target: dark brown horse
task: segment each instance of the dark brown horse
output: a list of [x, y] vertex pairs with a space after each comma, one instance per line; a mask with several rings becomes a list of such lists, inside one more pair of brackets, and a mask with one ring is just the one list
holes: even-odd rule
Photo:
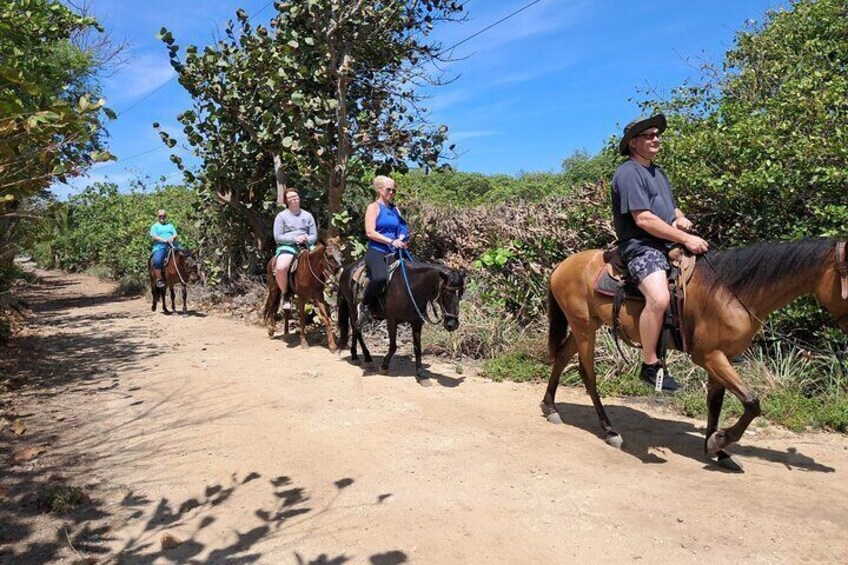
[[[412, 326], [416, 371], [416, 379], [424, 386], [430, 386], [430, 381], [425, 375], [421, 360], [421, 333], [424, 321], [441, 322], [447, 331], [455, 331], [459, 326], [459, 304], [464, 290], [465, 272], [449, 269], [441, 265], [405, 261], [392, 277], [385, 292], [385, 315], [389, 336], [389, 349], [381, 364], [380, 370], [387, 374], [390, 362], [397, 349], [396, 338], [398, 323], [407, 322]], [[360, 261], [345, 268], [339, 282], [338, 322], [340, 330], [340, 349], [347, 345], [350, 329], [353, 334], [351, 341], [351, 360], [358, 360], [356, 348], [357, 340], [361, 346], [365, 362], [372, 366], [373, 360], [357, 325], [357, 314], [352, 275], [364, 262]], [[430, 320], [437, 307], [440, 312], [434, 314], [442, 320]], [[426, 313], [429, 304], [431, 314]]]
[[[341, 265], [340, 239], [335, 237], [319, 243], [310, 251], [302, 251], [299, 256], [297, 269], [292, 276], [294, 285], [289, 288], [297, 298], [301, 347], [308, 347], [305, 330], [306, 320], [305, 305], [311, 302], [317, 309], [324, 323], [327, 335], [329, 349], [335, 352], [336, 346], [334, 334], [324, 293], [325, 288]], [[273, 337], [276, 325], [276, 317], [282, 298], [282, 293], [276, 281], [274, 273], [276, 257], [271, 257], [266, 270], [268, 295], [263, 313], [269, 337]], [[284, 333], [288, 336], [289, 330], [290, 310], [284, 310]]]
[[[843, 331], [848, 331], [848, 268], [842, 243], [831, 240], [803, 240], [796, 242], [752, 245], [709, 255], [709, 261], [700, 258], [688, 287], [683, 313], [684, 331], [692, 359], [708, 373], [708, 418], [705, 443], [707, 457], [717, 457], [718, 463], [733, 470], [741, 469], [723, 449], [739, 440], [753, 419], [761, 414], [759, 400], [745, 386], [729, 360], [745, 351], [769, 314], [803, 295], [814, 295]], [[541, 407], [545, 416], [553, 423], [562, 423], [555, 406], [555, 395], [561, 373], [574, 354], [578, 354], [580, 374], [598, 415], [607, 443], [620, 448], [622, 439], [609, 420], [598, 395], [594, 365], [595, 332], [603, 324], [611, 326], [612, 299], [593, 292], [593, 280], [603, 265], [602, 250], [590, 250], [573, 255], [561, 263], [551, 275], [549, 290], [549, 348], [553, 363], [550, 380]], [[734, 425], [720, 431], [717, 427], [726, 389], [742, 402], [744, 413]], [[619, 313], [625, 336], [638, 340], [638, 319], [643, 303], [628, 300]]]
[[178, 282], [182, 288], [182, 314], [187, 315], [187, 284], [199, 281], [199, 272], [197, 264], [192, 255], [188, 250], [171, 246], [169, 250], [166, 265], [161, 274], [165, 284], [162, 288], [157, 288], [156, 281], [152, 266], [152, 258], [148, 263], [148, 268], [152, 300], [151, 311], [156, 311], [157, 303], [161, 296], [163, 314], [171, 314], [166, 305], [166, 290], [170, 290], [171, 309], [176, 312], [174, 287]]

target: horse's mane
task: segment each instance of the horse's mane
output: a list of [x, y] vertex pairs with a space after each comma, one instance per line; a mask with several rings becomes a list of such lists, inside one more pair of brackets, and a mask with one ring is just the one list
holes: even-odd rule
[[806, 239], [796, 241], [772, 243], [768, 242], [758, 243], [715, 253], [708, 254], [709, 262], [702, 259], [698, 261], [697, 270], [708, 293], [714, 293], [721, 288], [727, 289], [744, 303], [764, 287], [787, 277], [798, 277], [820, 268], [823, 262], [834, 253], [836, 239]]
[[436, 270], [447, 274], [448, 278], [447, 283], [450, 286], [459, 286], [464, 284], [465, 274], [460, 270], [453, 269], [441, 263], [429, 263], [416, 260], [414, 261], [409, 261], [406, 263], [409, 269], [415, 269]]

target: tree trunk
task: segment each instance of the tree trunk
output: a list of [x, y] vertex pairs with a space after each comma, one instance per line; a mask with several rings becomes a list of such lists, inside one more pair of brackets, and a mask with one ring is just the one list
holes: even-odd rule
[[285, 206], [284, 197], [287, 188], [285, 174], [282, 165], [282, 160], [279, 154], [274, 154], [273, 157], [277, 197], [276, 198], [278, 206]]

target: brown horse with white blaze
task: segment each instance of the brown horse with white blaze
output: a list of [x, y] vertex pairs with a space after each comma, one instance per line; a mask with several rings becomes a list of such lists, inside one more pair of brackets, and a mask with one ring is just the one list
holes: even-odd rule
[[[306, 315], [305, 310], [306, 303], [312, 303], [318, 311], [325, 326], [329, 349], [335, 352], [336, 344], [328, 307], [324, 295], [324, 290], [341, 266], [340, 238], [334, 237], [318, 243], [312, 250], [301, 252], [298, 258], [298, 266], [292, 277], [293, 281], [292, 292], [297, 298], [301, 347], [307, 347], [305, 328]], [[269, 337], [274, 337], [277, 312], [283, 297], [274, 274], [276, 257], [271, 257], [266, 270], [268, 295], [263, 313]], [[284, 333], [288, 336], [289, 328], [290, 310], [285, 310], [283, 315], [284, 319]]]
[[[848, 271], [844, 241], [808, 239], [794, 242], [755, 244], [709, 255], [709, 260], [699, 259], [687, 288], [683, 314], [684, 335], [694, 362], [705, 369], [708, 375], [707, 405], [709, 410], [704, 450], [709, 458], [716, 457], [721, 466], [734, 470], [742, 470], [723, 449], [739, 440], [753, 419], [761, 414], [759, 400], [745, 385], [729, 361], [747, 349], [768, 315], [802, 295], [814, 295], [843, 331], [848, 332]], [[608, 418], [598, 394], [594, 366], [595, 333], [603, 323], [611, 327], [612, 298], [596, 293], [593, 288], [594, 279], [603, 265], [603, 251], [589, 250], [574, 255], [562, 262], [551, 275], [549, 290], [549, 348], [553, 363], [550, 380], [541, 407], [544, 415], [553, 423], [562, 423], [555, 405], [555, 396], [561, 373], [574, 354], [578, 355], [580, 375], [596, 410], [607, 443], [620, 448], [623, 440]], [[644, 303], [627, 300], [619, 315], [623, 334], [638, 341], [638, 318]], [[719, 430], [718, 425], [726, 389], [742, 402], [745, 411], [733, 426]]]

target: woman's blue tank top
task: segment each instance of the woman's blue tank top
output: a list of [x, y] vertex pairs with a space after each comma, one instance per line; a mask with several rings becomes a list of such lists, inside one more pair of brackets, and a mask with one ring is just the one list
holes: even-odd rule
[[[388, 207], [378, 202], [379, 212], [376, 221], [376, 231], [380, 234], [393, 240], [409, 234], [406, 222], [401, 216], [395, 206]], [[383, 253], [391, 253], [396, 250], [389, 244], [369, 240], [369, 247], [377, 250]]]

